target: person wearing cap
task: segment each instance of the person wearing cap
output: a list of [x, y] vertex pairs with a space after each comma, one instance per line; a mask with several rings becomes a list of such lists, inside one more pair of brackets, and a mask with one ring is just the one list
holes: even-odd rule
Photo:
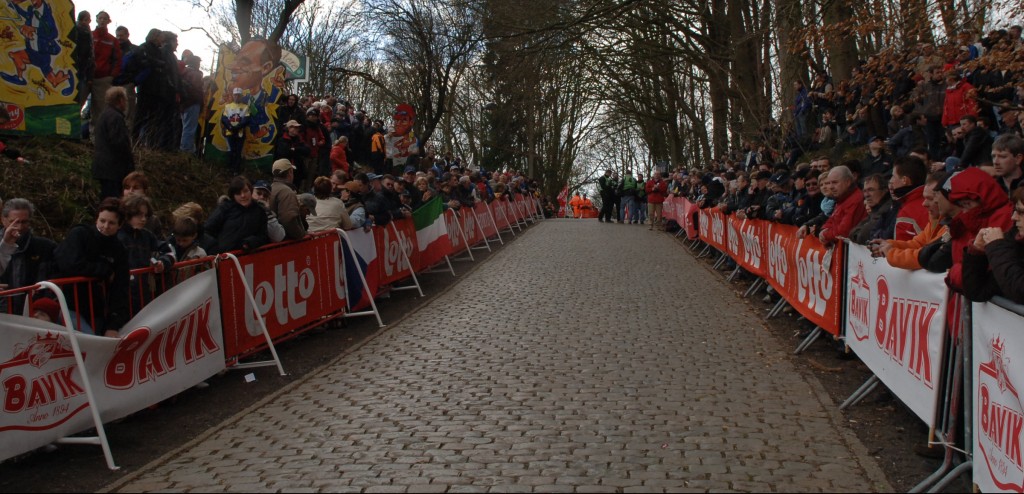
[[298, 199], [294, 183], [295, 177], [295, 166], [285, 158], [274, 161], [272, 168], [273, 178], [269, 203], [269, 209], [275, 213], [279, 221], [284, 228], [286, 233], [285, 238], [289, 240], [297, 240], [303, 238], [307, 232], [307, 227]]
[[362, 227], [368, 229], [372, 224], [367, 215], [364, 204], [362, 201], [362, 184], [357, 181], [353, 180], [344, 184], [341, 190], [341, 200], [345, 206], [345, 210], [351, 222], [353, 228], [357, 228]]
[[275, 243], [283, 241], [286, 235], [284, 228], [280, 223], [275, 212], [270, 209], [269, 205], [271, 189], [271, 185], [262, 179], [253, 183], [253, 199], [259, 203], [263, 208], [267, 216], [267, 235], [271, 243]]
[[229, 172], [236, 175], [241, 173], [243, 159], [242, 154], [245, 138], [245, 132], [250, 122], [249, 106], [244, 101], [243, 89], [235, 87], [232, 94], [232, 102], [225, 105], [221, 118], [221, 128], [228, 145], [228, 159], [227, 164]]
[[866, 177], [877, 174], [890, 175], [893, 159], [885, 150], [885, 141], [879, 136], [873, 136], [869, 138], [868, 145], [869, 150], [867, 154], [860, 164], [860, 177]]
[[789, 173], [785, 171], [781, 171], [771, 176], [769, 180], [769, 189], [771, 193], [765, 203], [764, 212], [764, 218], [770, 221], [777, 222], [783, 222], [785, 210], [792, 208], [795, 201], [793, 181]]
[[[367, 217], [373, 225], [386, 226], [392, 219], [391, 211], [398, 207], [389, 201], [383, 193], [383, 187], [381, 183], [382, 176], [375, 173], [368, 173], [365, 178], [365, 185], [362, 190], [362, 195], [361, 199], [364, 205]], [[360, 175], [356, 175], [356, 181], [360, 181]]]
[[50, 298], [41, 297], [31, 301], [30, 317], [40, 320], [56, 324], [61, 324], [61, 310], [58, 302]]
[[298, 168], [300, 164], [305, 167], [304, 163], [311, 154], [311, 150], [307, 144], [303, 132], [304, 128], [297, 120], [289, 120], [284, 124], [285, 132], [279, 139], [275, 147], [274, 156], [275, 160], [285, 159]]

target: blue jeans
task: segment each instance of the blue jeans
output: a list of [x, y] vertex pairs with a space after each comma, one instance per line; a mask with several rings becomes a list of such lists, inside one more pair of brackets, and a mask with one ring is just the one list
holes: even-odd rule
[[195, 153], [196, 149], [196, 135], [198, 127], [199, 104], [194, 104], [184, 109], [181, 114], [182, 126], [182, 132], [180, 146], [181, 152]]
[[625, 214], [628, 210], [628, 214], [631, 221], [636, 219], [636, 200], [634, 196], [623, 196], [621, 199], [618, 218], [619, 221], [623, 221]]

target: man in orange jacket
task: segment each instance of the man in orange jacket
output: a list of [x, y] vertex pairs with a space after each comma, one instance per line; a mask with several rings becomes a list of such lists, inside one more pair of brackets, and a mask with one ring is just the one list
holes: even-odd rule
[[943, 172], [930, 174], [923, 189], [923, 206], [929, 214], [929, 221], [922, 231], [909, 240], [872, 240], [870, 247], [874, 257], [885, 257], [891, 266], [903, 269], [912, 270], [923, 269], [918, 259], [918, 254], [923, 247], [941, 238], [947, 231], [946, 226], [940, 224], [941, 217], [937, 204], [934, 200], [935, 188], [947, 180], [947, 175]]

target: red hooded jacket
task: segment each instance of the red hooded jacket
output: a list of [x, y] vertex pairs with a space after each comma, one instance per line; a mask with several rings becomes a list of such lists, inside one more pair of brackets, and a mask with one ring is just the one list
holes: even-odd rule
[[854, 185], [844, 198], [839, 199], [832, 214], [822, 227], [821, 234], [822, 239], [825, 244], [832, 244], [840, 237], [848, 237], [853, 228], [857, 225], [868, 215], [864, 202], [863, 192]]
[[667, 183], [659, 178], [656, 180], [652, 179], [647, 181], [645, 185], [645, 191], [647, 195], [647, 202], [650, 204], [661, 204], [664, 202], [667, 191]]
[[895, 225], [894, 241], [907, 241], [911, 240], [919, 233], [929, 226], [930, 220], [930, 216], [929, 212], [923, 203], [923, 186], [919, 186], [899, 199], [900, 206]]
[[1013, 226], [1012, 215], [1012, 206], [1006, 193], [994, 178], [978, 168], [972, 167], [952, 175], [942, 187], [947, 194], [950, 201], [955, 203], [962, 200], [975, 200], [981, 202], [978, 206], [955, 216], [949, 224], [952, 246], [952, 265], [947, 278], [947, 283], [954, 289], [962, 291], [963, 287], [962, 264], [965, 251], [972, 246], [978, 233], [982, 228], [997, 227], [1007, 232]]
[[978, 116], [978, 107], [974, 98], [968, 96], [968, 92], [974, 88], [971, 84], [961, 79], [952, 89], [947, 87], [942, 117], [942, 125], [945, 126], [957, 125], [962, 117], [966, 115]]

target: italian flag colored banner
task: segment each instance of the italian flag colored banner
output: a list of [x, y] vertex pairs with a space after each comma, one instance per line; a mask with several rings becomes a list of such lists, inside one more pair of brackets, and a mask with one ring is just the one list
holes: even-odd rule
[[421, 265], [425, 267], [432, 266], [441, 261], [451, 248], [448, 236], [448, 232], [443, 214], [443, 206], [440, 198], [436, 197], [413, 212], [413, 220], [416, 232], [416, 241], [420, 254]]

